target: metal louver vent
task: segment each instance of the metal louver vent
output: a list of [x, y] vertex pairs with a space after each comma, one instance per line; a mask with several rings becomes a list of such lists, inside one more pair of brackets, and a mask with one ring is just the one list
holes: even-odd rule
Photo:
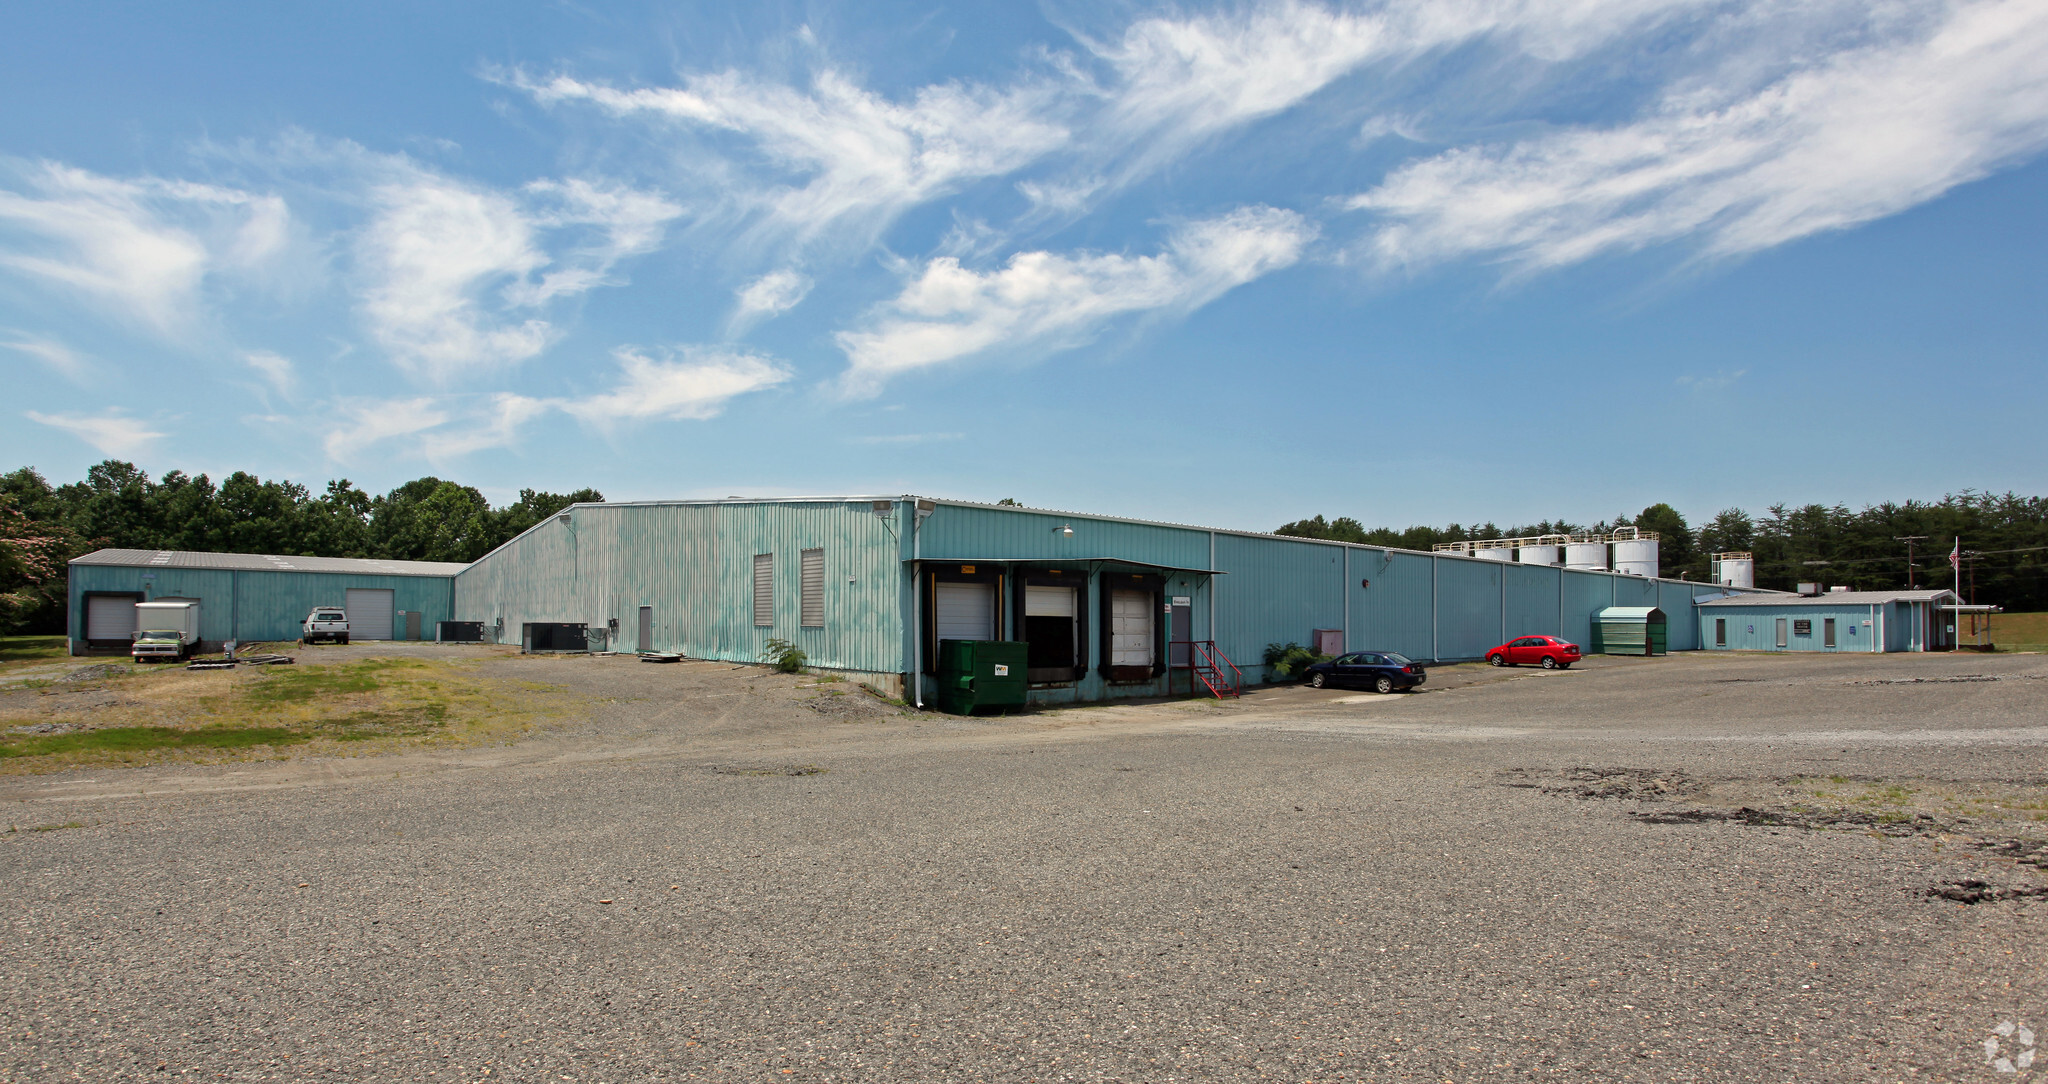
[[801, 565], [801, 625], [805, 627], [822, 627], [824, 623], [824, 549], [819, 548], [802, 550], [800, 555]]
[[772, 627], [774, 623], [774, 603], [773, 582], [774, 556], [770, 554], [758, 554], [754, 556], [753, 583], [754, 626], [759, 627]]

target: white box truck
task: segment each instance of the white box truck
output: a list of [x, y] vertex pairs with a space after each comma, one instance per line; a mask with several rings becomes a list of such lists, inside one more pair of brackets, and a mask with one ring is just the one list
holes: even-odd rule
[[136, 661], [181, 660], [194, 650], [199, 640], [200, 618], [200, 604], [196, 601], [145, 601], [135, 605], [136, 631], [130, 654]]

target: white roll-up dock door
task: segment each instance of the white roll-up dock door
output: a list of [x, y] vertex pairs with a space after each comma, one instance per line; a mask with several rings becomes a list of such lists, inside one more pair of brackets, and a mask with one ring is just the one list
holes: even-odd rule
[[942, 582], [935, 585], [935, 627], [937, 640], [968, 640], [983, 641], [995, 639], [995, 590], [992, 584]]
[[392, 589], [352, 589], [345, 590], [345, 604], [351, 640], [393, 640], [394, 605]]
[[135, 598], [116, 596], [92, 596], [87, 600], [86, 639], [90, 641], [132, 640], [136, 627]]

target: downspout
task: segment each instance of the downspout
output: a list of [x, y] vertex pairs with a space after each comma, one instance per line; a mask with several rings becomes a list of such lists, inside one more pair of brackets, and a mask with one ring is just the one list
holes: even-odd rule
[[1214, 650], [1218, 639], [1216, 625], [1216, 583], [1214, 579], [1215, 565], [1216, 536], [1213, 530], [1209, 532], [1209, 551], [1208, 568], [1211, 574], [1208, 578], [1208, 638]]
[[1438, 566], [1441, 558], [1432, 555], [1432, 663], [1441, 662], [1439, 626], [1438, 581]]
[[1872, 646], [1870, 650], [1874, 652], [1878, 651], [1878, 645], [1876, 613], [1875, 604], [1869, 605], [1869, 624], [1872, 630], [1871, 637]]
[[240, 577], [239, 570], [231, 570], [231, 619], [230, 638], [235, 640], [239, 643], [241, 639], [239, 632], [239, 593]]
[[1350, 643], [1350, 621], [1349, 584], [1351, 576], [1351, 547], [1345, 544], [1343, 552], [1342, 579], [1340, 583], [1340, 601], [1343, 607], [1343, 621], [1344, 651], [1348, 652]]
[[923, 710], [922, 693], [922, 643], [924, 639], [922, 625], [922, 577], [920, 555], [922, 517], [918, 516], [916, 506], [913, 501], [909, 506], [913, 521], [913, 553], [912, 562], [913, 584], [913, 614], [912, 618], [914, 705], [918, 710]]

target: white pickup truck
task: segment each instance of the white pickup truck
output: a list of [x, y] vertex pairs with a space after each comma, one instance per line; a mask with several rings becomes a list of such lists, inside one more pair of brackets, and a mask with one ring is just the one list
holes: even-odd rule
[[301, 643], [309, 645], [322, 640], [329, 640], [342, 644], [349, 643], [349, 627], [345, 608], [336, 606], [316, 607], [302, 622]]
[[131, 648], [131, 657], [138, 661], [181, 660], [195, 648], [199, 639], [200, 604], [195, 601], [154, 601], [138, 603], [134, 607], [137, 626]]

